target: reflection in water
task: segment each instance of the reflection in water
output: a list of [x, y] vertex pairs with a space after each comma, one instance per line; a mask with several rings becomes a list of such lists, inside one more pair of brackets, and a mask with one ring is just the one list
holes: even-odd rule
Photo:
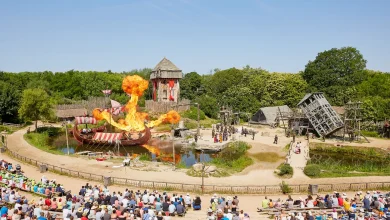
[[[166, 141], [155, 139], [151, 139], [147, 145], [140, 146], [120, 147], [120, 155], [147, 154], [151, 155], [152, 161], [156, 161], [173, 162], [173, 147], [171, 141]], [[184, 150], [182, 145], [175, 144], [175, 160], [176, 164], [183, 162], [187, 167], [189, 167], [198, 162], [208, 162], [217, 155], [215, 154], [210, 154], [206, 152], [202, 155], [200, 152], [191, 150]], [[72, 154], [83, 151], [106, 152], [110, 151], [114, 151], [114, 147], [102, 146], [79, 145], [77, 141], [71, 136], [69, 138], [69, 148], [70, 154]], [[67, 153], [66, 140], [65, 135], [61, 135], [51, 140], [49, 144], [62, 152]]]

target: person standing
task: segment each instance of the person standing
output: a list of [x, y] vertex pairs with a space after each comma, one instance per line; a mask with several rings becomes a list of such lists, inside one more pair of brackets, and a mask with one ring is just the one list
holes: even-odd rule
[[277, 144], [278, 142], [278, 137], [279, 136], [275, 135], [273, 144]]

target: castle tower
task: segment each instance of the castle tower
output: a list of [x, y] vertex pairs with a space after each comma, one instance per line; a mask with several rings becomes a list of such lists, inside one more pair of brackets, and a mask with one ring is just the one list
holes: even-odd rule
[[155, 67], [151, 73], [150, 78], [153, 88], [153, 101], [162, 102], [178, 102], [180, 93], [180, 88], [179, 81], [183, 76], [182, 71], [169, 60], [164, 57]]

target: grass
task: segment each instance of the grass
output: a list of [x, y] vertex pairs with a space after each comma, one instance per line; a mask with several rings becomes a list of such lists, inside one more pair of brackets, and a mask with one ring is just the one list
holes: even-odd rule
[[169, 124], [162, 124], [158, 125], [158, 126], [154, 128], [157, 132], [167, 132], [171, 131], [171, 125]]
[[[218, 154], [218, 156], [206, 164], [209, 165], [213, 165], [217, 167], [216, 172], [209, 175], [216, 177], [220, 177], [229, 176], [235, 173], [243, 171], [247, 167], [253, 164], [253, 159], [247, 155], [246, 151], [252, 147], [245, 142], [233, 142]], [[200, 172], [196, 172], [192, 169], [187, 170], [187, 175], [192, 176], [199, 177], [203, 174]]]
[[0, 125], [0, 132], [6, 131], [7, 132], [9, 133], [7, 134], [11, 134], [18, 130], [22, 128], [23, 127], [10, 126], [4, 125]]
[[287, 143], [283, 149], [284, 152], [288, 152], [290, 149], [290, 143], [288, 143], [288, 145]]
[[49, 133], [47, 132], [38, 133], [32, 132], [27, 134], [27, 133], [23, 136], [26, 141], [31, 145], [34, 146], [39, 149], [53, 154], [63, 155], [65, 154], [61, 151], [57, 150], [57, 148], [50, 146], [49, 145]]
[[184, 161], [179, 162], [181, 163], [176, 164], [176, 168], [181, 169], [186, 169], [187, 167]]
[[379, 133], [376, 131], [367, 131], [363, 130], [361, 131], [362, 135], [363, 135], [367, 137], [381, 138]]
[[149, 154], [141, 154], [139, 160], [144, 161], [151, 161], [151, 155]]
[[317, 176], [318, 178], [339, 177], [368, 176], [386, 176], [390, 175], [390, 154], [384, 150], [376, 148], [347, 146], [337, 147], [329, 144], [319, 143], [310, 143], [310, 157], [311, 159], [308, 164], [314, 164], [319, 165], [321, 169], [321, 173]]
[[252, 157], [256, 160], [260, 162], [268, 162], [272, 163], [277, 162], [285, 158], [277, 153], [273, 152], [261, 152], [259, 153], [251, 154], [251, 158]]
[[227, 161], [220, 158], [215, 158], [210, 161], [210, 164], [214, 165], [218, 168], [221, 168], [234, 173], [235, 172], [240, 172], [246, 168], [247, 167], [253, 164], [253, 159], [247, 156], [248, 155], [243, 155], [238, 158], [234, 160]]

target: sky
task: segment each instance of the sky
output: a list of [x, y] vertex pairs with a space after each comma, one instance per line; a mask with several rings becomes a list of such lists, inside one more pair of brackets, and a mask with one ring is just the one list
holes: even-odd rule
[[375, 70], [390, 72], [390, 0], [384, 0], [61, 0], [0, 0], [0, 70], [12, 72], [31, 71], [65, 71], [73, 69], [84, 71], [88, 70], [121, 72], [147, 67], [152, 68], [165, 56], [185, 72], [195, 71], [201, 74], [205, 74], [216, 68], [223, 69], [234, 67], [239, 68], [246, 66], [259, 67], [274, 72], [297, 72], [303, 70], [309, 60], [314, 60], [319, 52], [333, 48], [352, 46], [359, 50], [367, 61], [367, 68]]

